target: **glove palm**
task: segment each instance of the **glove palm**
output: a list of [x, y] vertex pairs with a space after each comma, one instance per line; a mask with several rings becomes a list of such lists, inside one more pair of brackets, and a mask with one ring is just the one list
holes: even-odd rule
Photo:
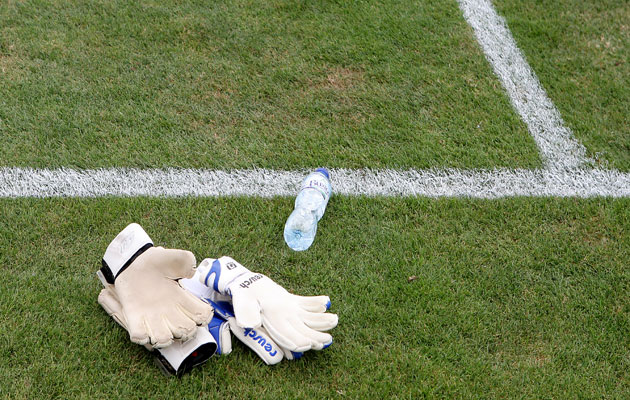
[[172, 343], [174, 338], [184, 340], [194, 336], [197, 325], [207, 324], [213, 316], [213, 308], [181, 287], [176, 280], [182, 278], [189, 278], [194, 275], [196, 260], [190, 251], [153, 247], [150, 238], [138, 224], [132, 224], [127, 227], [110, 243], [103, 258], [102, 274], [107, 283], [111, 284], [121, 308], [120, 314], [125, 322], [131, 341], [140, 344], [149, 344], [156, 348], [166, 347]]

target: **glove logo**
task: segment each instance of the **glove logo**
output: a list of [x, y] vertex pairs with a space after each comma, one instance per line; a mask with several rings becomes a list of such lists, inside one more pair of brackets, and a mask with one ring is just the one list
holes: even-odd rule
[[120, 250], [119, 250], [121, 254], [124, 254], [132, 242], [134, 241], [135, 235], [131, 234], [128, 237], [123, 240], [120, 244]]
[[251, 337], [251, 340], [258, 343], [261, 347], [273, 357], [277, 355], [277, 350], [274, 349], [272, 345], [265, 340], [265, 338], [260, 335], [254, 330], [250, 328], [245, 328], [244, 333], [245, 337]]
[[[212, 279], [212, 286], [217, 293], [219, 290], [218, 285], [221, 274], [221, 265], [219, 260], [217, 259], [212, 263], [210, 271], [207, 274], [204, 281], [204, 285], [208, 286], [208, 281]], [[214, 274], [212, 278], [210, 277]]]
[[261, 274], [257, 274], [244, 281], [240, 284], [240, 287], [247, 289], [252, 283], [258, 280], [263, 279], [264, 276]]
[[229, 270], [232, 270], [238, 267], [238, 265], [233, 262], [229, 262], [226, 264], [226, 268]]

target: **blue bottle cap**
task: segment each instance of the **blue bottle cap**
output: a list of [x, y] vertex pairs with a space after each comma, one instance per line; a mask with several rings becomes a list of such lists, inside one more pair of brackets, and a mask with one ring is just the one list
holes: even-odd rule
[[329, 172], [326, 168], [318, 168], [314, 171], [317, 172], [319, 172], [323, 174], [328, 179], [330, 179]]

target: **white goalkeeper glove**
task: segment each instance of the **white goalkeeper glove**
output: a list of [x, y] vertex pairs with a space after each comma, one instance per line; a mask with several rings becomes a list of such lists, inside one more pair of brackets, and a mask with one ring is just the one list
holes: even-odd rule
[[196, 270], [201, 282], [222, 295], [231, 297], [237, 327], [255, 329], [262, 326], [277, 345], [289, 351], [300, 353], [311, 349], [320, 350], [332, 344], [332, 336], [325, 332], [335, 327], [338, 322], [338, 315], [326, 312], [330, 305], [329, 296], [299, 296], [292, 294], [269, 278], [262, 274], [250, 271], [230, 257], [222, 257], [218, 259], [204, 259]]
[[244, 344], [257, 354], [267, 365], [273, 365], [279, 363], [284, 357], [288, 360], [299, 359], [304, 354], [300, 352], [292, 352], [276, 344], [262, 326], [254, 329], [250, 328], [243, 328], [237, 325], [231, 301], [228, 296], [224, 296], [202, 284], [196, 279], [198, 272], [193, 278], [180, 280], [181, 285], [192, 293], [212, 304], [215, 310], [214, 317], [207, 327], [217, 344], [217, 355], [228, 355], [232, 350], [230, 331]]
[[[113, 290], [120, 305], [119, 313], [132, 341], [141, 345], [148, 344], [153, 347], [160, 348], [170, 345], [175, 338], [185, 341], [195, 336], [198, 326], [209, 324], [213, 314], [212, 306], [196, 297], [181, 287], [176, 280], [183, 278], [189, 278], [194, 275], [196, 262], [194, 255], [189, 251], [156, 247], [140, 225], [134, 223], [127, 226], [108, 246], [102, 261], [103, 266], [99, 272], [107, 283], [113, 286], [104, 290]], [[107, 310], [106, 305], [100, 304]]]
[[[214, 338], [205, 326], [200, 326], [196, 328], [196, 335], [192, 338], [186, 341], [176, 340], [170, 345], [159, 349], [155, 349], [149, 344], [144, 345], [148, 350], [152, 351], [157, 350], [156, 362], [165, 373], [172, 375], [180, 376], [194, 367], [203, 363], [209, 359], [217, 351], [217, 344]], [[128, 331], [128, 325], [116, 292], [113, 285], [106, 282], [102, 274], [98, 274], [101, 281], [105, 288], [99, 293], [98, 302], [113, 319], [126, 330]]]

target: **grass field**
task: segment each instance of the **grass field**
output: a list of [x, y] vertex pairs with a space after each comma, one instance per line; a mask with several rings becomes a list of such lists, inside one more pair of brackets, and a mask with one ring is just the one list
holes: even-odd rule
[[[630, 398], [630, 199], [525, 197], [485, 200], [458, 198], [332, 196], [313, 246], [307, 252], [293, 253], [282, 240], [282, 227], [292, 208], [293, 197], [0, 198], [0, 398], [65, 398]], [[455, 1], [240, 1], [212, 4], [198, 1], [78, 2], [12, 0], [0, 3], [0, 166], [45, 168], [176, 167], [227, 170], [234, 168], [307, 169], [322, 166], [337, 168], [455, 168], [460, 169], [541, 168], [537, 146], [508, 98]], [[95, 301], [101, 286], [95, 275], [107, 244], [130, 222], [139, 222], [158, 245], [191, 250], [198, 259], [229, 255], [253, 270], [265, 273], [297, 295], [328, 294], [340, 319], [331, 348], [269, 368], [235, 339], [232, 355], [214, 358], [181, 379], [163, 377], [145, 349], [132, 343]], [[628, 131], [628, 6], [622, 1], [562, 1], [530, 3], [502, 0], [494, 2], [528, 61], [574, 135], [601, 164], [627, 171], [630, 166]]]
[[525, 2], [496, 0], [497, 9], [505, 18], [532, 66], [567, 123], [578, 138], [592, 154], [597, 154], [612, 167], [626, 171], [630, 170], [630, 98], [628, 94], [630, 85], [630, 8], [625, 0], [590, 1], [558, 0], [551, 2]]
[[[209, 396], [286, 398], [383, 397], [414, 398], [424, 394], [440, 397], [624, 397], [628, 392], [629, 305], [627, 301], [630, 279], [627, 264], [630, 254], [628, 201], [517, 199], [497, 201], [333, 198], [313, 247], [303, 254], [290, 251], [279, 234], [291, 199], [158, 199], [36, 200], [2, 201], [2, 273], [0, 291], [2, 355], [5, 366], [0, 387], [7, 398], [60, 397], [205, 397]], [[305, 294], [329, 293], [341, 323], [333, 331], [335, 343], [325, 351], [306, 355], [302, 360], [269, 368], [241, 344], [230, 356], [214, 359], [181, 380], [163, 378], [144, 349], [129, 342], [126, 334], [95, 303], [100, 284], [93, 275], [113, 232], [131, 220], [140, 222], [158, 243], [189, 249], [199, 256], [231, 254], [246, 265], [268, 274], [292, 291]]]
[[187, 2], [183, 5], [165, 2], [78, 2], [72, 6], [55, 1], [39, 4], [36, 11], [21, 2], [2, 7], [3, 86], [0, 90], [0, 108], [4, 141], [0, 155], [5, 164], [36, 167], [74, 167], [87, 168], [121, 166], [146, 167], [245, 168], [258, 167], [291, 169], [320, 164], [332, 167], [433, 167], [490, 168], [498, 166], [531, 168], [539, 165], [537, 151], [522, 122], [513, 111], [454, 2], [396, 2], [367, 8], [355, 3], [279, 2], [237, 2], [209, 7], [206, 2]]

